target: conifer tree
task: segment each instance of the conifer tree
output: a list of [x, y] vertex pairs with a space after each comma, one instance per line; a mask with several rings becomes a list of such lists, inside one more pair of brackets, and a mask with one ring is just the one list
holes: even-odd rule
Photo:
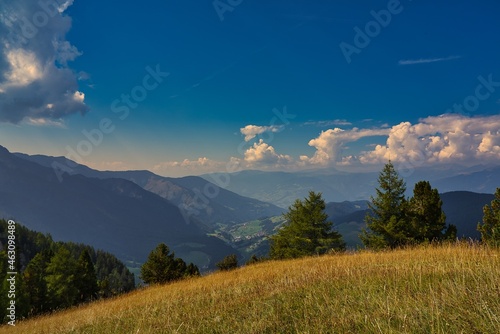
[[48, 296], [47, 283], [45, 279], [47, 263], [49, 260], [45, 253], [38, 253], [28, 264], [23, 274], [24, 282], [23, 288], [26, 292], [29, 306], [28, 315], [36, 315], [47, 311], [51, 308], [48, 302]]
[[406, 185], [395, 169], [393, 164], [389, 161], [384, 167], [378, 178], [379, 187], [376, 190], [376, 196], [371, 198], [371, 202], [369, 206], [372, 212], [365, 217], [368, 229], [364, 229], [360, 235], [360, 239], [367, 248], [379, 249], [388, 247], [393, 248], [408, 243], [411, 238], [411, 230], [407, 218], [407, 202], [405, 198]]
[[238, 267], [238, 262], [236, 254], [232, 254], [225, 257], [215, 265], [222, 271], [227, 271], [235, 269]]
[[97, 278], [95, 268], [90, 255], [87, 249], [84, 249], [81, 254], [78, 260], [77, 266], [76, 279], [76, 286], [78, 290], [78, 295], [79, 302], [84, 302], [92, 300], [97, 298], [99, 287], [98, 289]]
[[71, 255], [70, 251], [64, 246], [61, 245], [48, 264], [46, 270], [47, 276], [46, 276], [48, 295], [52, 305], [50, 306], [54, 309], [62, 309], [76, 304], [78, 295], [78, 290], [75, 284], [75, 277], [77, 265], [77, 261]]
[[200, 273], [199, 269], [195, 264], [191, 263], [187, 266], [185, 273], [186, 278], [187, 277], [200, 276]]
[[163, 243], [161, 243], [150, 253], [147, 260], [141, 268], [141, 279], [148, 284], [161, 284], [180, 279], [185, 276], [187, 269], [185, 262], [179, 258], [175, 259], [175, 252], [170, 253], [168, 246]]
[[497, 188], [495, 194], [495, 198], [492, 200], [490, 205], [485, 205], [483, 208], [483, 222], [478, 224], [477, 228], [481, 235], [482, 241], [492, 246], [500, 247], [500, 188]]
[[324, 211], [326, 206], [321, 194], [310, 191], [309, 196], [302, 201], [298, 200], [290, 207], [288, 212], [283, 215], [286, 221], [281, 229], [275, 235], [270, 238], [271, 246], [270, 257], [274, 259], [296, 258], [306, 256], [323, 254], [330, 250], [345, 250], [345, 244], [341, 235], [337, 232], [332, 230], [333, 226], [332, 222], [328, 221], [328, 216]]
[[426, 241], [440, 241], [446, 239], [456, 239], [456, 227], [453, 225], [446, 226], [446, 216], [442, 209], [442, 201], [437, 189], [433, 189], [428, 181], [420, 181], [414, 186], [413, 197], [409, 200], [408, 211], [409, 219], [411, 226], [411, 238], [414, 242], [419, 243]]

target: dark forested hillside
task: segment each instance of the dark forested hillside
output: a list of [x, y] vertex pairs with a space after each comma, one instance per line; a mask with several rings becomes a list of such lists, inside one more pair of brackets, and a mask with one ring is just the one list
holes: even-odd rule
[[[50, 235], [30, 230], [22, 225], [11, 221], [0, 219], [0, 250], [1, 268], [0, 275], [3, 282], [15, 272], [15, 285], [16, 317], [22, 317], [44, 313], [63, 307], [68, 307], [83, 302], [117, 295], [131, 290], [135, 288], [134, 276], [120, 260], [110, 253], [95, 249], [88, 245], [69, 242], [55, 242]], [[0, 318], [4, 318], [7, 305], [10, 300], [6, 284], [2, 284], [0, 296]], [[8, 252], [9, 238], [11, 245], [15, 245], [15, 249]]]

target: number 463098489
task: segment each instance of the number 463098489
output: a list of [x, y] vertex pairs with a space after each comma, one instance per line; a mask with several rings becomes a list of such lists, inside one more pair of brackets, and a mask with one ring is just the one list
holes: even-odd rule
[[15, 232], [16, 226], [14, 221], [10, 220], [8, 222], [8, 245], [7, 250], [9, 269], [11, 271], [15, 271], [15, 265], [16, 255], [15, 250], [16, 246], [15, 241]]

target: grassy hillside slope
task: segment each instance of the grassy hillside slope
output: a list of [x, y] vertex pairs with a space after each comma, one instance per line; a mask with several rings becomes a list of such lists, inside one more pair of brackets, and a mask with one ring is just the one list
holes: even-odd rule
[[218, 273], [169, 285], [146, 288], [112, 300], [104, 301], [20, 323], [14, 328], [0, 326], [0, 333], [258, 333], [500, 333], [500, 251], [474, 245], [461, 244], [457, 245], [430, 246], [379, 253], [364, 252], [353, 254], [334, 255], [279, 262], [267, 262], [224, 273]]

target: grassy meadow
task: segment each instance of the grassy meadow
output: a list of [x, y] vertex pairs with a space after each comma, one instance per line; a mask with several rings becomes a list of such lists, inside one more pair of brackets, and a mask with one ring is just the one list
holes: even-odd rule
[[330, 255], [287, 261], [271, 261], [245, 267], [229, 272], [220, 272], [163, 286], [148, 287], [114, 299], [101, 301], [50, 315], [19, 322], [15, 327], [7, 326], [0, 327], [0, 333], [245, 333], [469, 333], [500, 333], [500, 252], [483, 246], [462, 243], [450, 245], [427, 246], [375, 253], [366, 251], [349, 254]]

